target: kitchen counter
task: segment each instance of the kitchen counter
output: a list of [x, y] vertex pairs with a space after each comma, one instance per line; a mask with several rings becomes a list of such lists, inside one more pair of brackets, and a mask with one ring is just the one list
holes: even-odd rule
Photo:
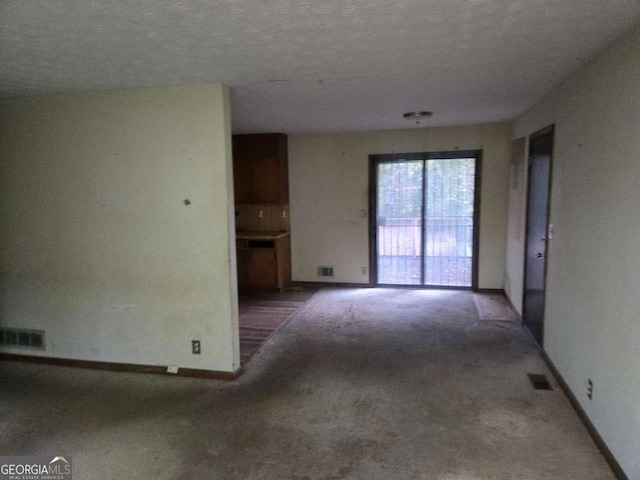
[[286, 231], [250, 231], [240, 230], [236, 232], [236, 240], [274, 240], [290, 235], [290, 232]]

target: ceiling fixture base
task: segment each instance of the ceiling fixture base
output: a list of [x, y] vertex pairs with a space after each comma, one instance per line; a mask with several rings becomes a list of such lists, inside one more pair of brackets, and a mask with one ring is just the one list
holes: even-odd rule
[[403, 118], [410, 120], [422, 120], [430, 117], [434, 114], [430, 111], [411, 111], [413, 112], [408, 112], [403, 114]]

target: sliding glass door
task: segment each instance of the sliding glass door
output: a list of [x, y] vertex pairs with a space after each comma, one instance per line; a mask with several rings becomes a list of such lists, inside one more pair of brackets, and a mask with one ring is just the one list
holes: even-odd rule
[[474, 253], [477, 245], [476, 215], [477, 175], [479, 151], [397, 155], [376, 155], [371, 157], [372, 179], [372, 204], [375, 222], [372, 226], [375, 283], [379, 285], [414, 285], [452, 287], [475, 287]]
[[378, 163], [377, 182], [377, 226], [376, 230], [377, 240], [377, 283], [408, 285], [419, 285], [423, 284], [422, 271], [423, 242], [422, 237], [424, 210], [424, 161], [405, 161], [401, 162], [382, 162]]

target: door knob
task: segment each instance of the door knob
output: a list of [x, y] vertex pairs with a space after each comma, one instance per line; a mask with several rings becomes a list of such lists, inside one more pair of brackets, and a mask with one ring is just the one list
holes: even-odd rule
[[543, 252], [538, 252], [536, 256], [539, 258], [545, 258], [546, 256], [547, 255]]

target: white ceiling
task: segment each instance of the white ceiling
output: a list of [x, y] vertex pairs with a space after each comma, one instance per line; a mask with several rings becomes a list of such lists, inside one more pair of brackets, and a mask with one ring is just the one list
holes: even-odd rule
[[583, 64], [616, 39], [640, 19], [640, 1], [636, 0], [159, 0], [0, 0], [0, 97], [56, 92], [204, 82], [224, 82], [231, 87], [234, 132], [307, 132], [405, 128], [416, 125], [401, 118], [402, 113], [413, 110], [434, 110], [434, 116], [419, 126], [433, 126], [511, 120]]

